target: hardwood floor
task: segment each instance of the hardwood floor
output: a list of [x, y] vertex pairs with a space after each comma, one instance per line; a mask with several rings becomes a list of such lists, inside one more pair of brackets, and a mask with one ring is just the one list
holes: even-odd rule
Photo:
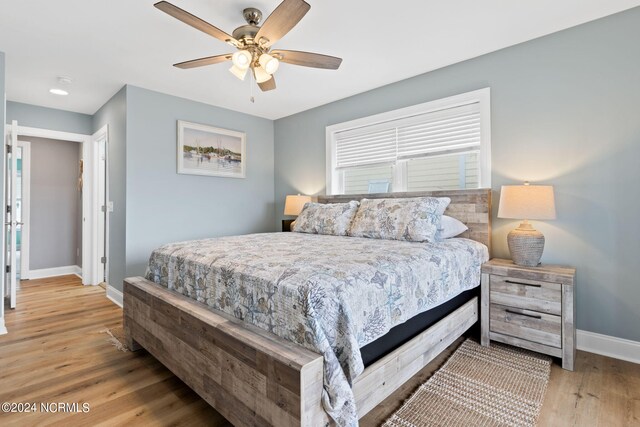
[[[84, 287], [75, 275], [23, 282], [18, 295], [18, 309], [7, 309], [6, 318], [9, 334], [0, 337], [0, 402], [37, 402], [37, 413], [0, 413], [0, 425], [62, 425], [66, 426], [87, 425], [230, 426], [224, 419], [170, 372], [146, 352], [119, 352], [108, 340], [108, 336], [100, 330], [121, 325], [121, 310], [105, 297], [105, 290], [99, 287]], [[578, 351], [575, 373], [564, 371], [555, 363], [552, 370], [551, 379], [540, 419], [540, 426], [640, 426], [640, 365]], [[363, 419], [360, 424], [365, 427], [378, 425], [389, 415], [424, 381], [440, 366], [461, 340], [459, 340]], [[88, 403], [91, 409], [85, 413], [42, 413], [39, 403], [59, 403], [71, 403]]]

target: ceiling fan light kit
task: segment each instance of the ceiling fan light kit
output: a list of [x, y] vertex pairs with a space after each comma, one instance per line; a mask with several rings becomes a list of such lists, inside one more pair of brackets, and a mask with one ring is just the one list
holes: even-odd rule
[[259, 84], [263, 83], [273, 78], [273, 76], [265, 71], [261, 66], [259, 66], [253, 68], [255, 80]]
[[232, 65], [232, 67], [228, 70], [236, 77], [241, 80], [244, 80], [246, 75], [248, 71], [248, 67], [242, 69], [236, 66], [237, 65]]
[[247, 24], [238, 27], [230, 35], [205, 21], [166, 1], [161, 1], [153, 5], [158, 9], [183, 22], [209, 35], [233, 46], [239, 50], [234, 53], [206, 57], [174, 64], [178, 68], [187, 69], [216, 64], [224, 61], [231, 60], [233, 65], [229, 71], [239, 79], [243, 81], [250, 67], [258, 85], [263, 92], [276, 89], [275, 80], [272, 75], [278, 70], [280, 61], [294, 65], [327, 69], [338, 69], [343, 59], [326, 55], [299, 51], [276, 50], [272, 51], [271, 46], [290, 31], [305, 15], [310, 10], [310, 5], [303, 0], [283, 0], [261, 26], [262, 12], [255, 8], [247, 8], [242, 12]]
[[264, 52], [259, 58], [259, 62], [262, 67], [269, 74], [273, 74], [277, 71], [279, 67], [279, 60]]
[[252, 54], [245, 50], [236, 51], [232, 56], [233, 65], [242, 70], [245, 70], [249, 68], [252, 62]]

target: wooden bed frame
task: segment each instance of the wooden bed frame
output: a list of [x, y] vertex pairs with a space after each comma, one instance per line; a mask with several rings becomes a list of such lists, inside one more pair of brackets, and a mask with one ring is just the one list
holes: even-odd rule
[[[333, 424], [320, 403], [323, 386], [323, 356], [304, 348], [140, 277], [132, 277], [124, 280], [124, 330], [128, 347], [134, 350], [143, 347], [188, 385], [235, 426], [324, 426]], [[411, 340], [366, 368], [353, 384], [359, 418], [363, 416], [396, 390], [457, 339], [478, 320], [478, 298], [475, 297]], [[486, 189], [338, 196], [318, 196], [319, 202], [330, 203], [365, 198], [440, 196], [450, 197], [452, 201], [445, 213], [464, 222], [469, 228], [464, 237], [479, 241], [491, 248], [491, 189]]]

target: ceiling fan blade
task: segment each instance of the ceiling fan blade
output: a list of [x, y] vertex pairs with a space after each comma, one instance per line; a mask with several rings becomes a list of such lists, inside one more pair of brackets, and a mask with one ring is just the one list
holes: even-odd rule
[[232, 54], [225, 54], [223, 55], [211, 56], [183, 62], [174, 64], [174, 66], [183, 69], [187, 69], [211, 65], [223, 62], [232, 59]]
[[268, 80], [262, 83], [258, 83], [258, 85], [263, 92], [264, 90], [264, 92], [276, 89], [276, 85], [274, 76], [273, 76]]
[[238, 46], [239, 42], [230, 35], [196, 16], [166, 1], [160, 1], [153, 6], [173, 17], [195, 28], [220, 40], [235, 45], [233, 46]]
[[341, 64], [342, 60], [341, 58], [320, 54], [302, 51], [282, 50], [274, 50], [268, 53], [278, 58], [282, 62], [289, 63], [295, 65], [317, 68], [330, 69], [338, 69]]
[[255, 38], [260, 44], [260, 38], [265, 38], [269, 41], [263, 44], [268, 47], [275, 43], [285, 35], [303, 18], [310, 8], [310, 5], [303, 0], [284, 0], [271, 14], [264, 22], [257, 34]]

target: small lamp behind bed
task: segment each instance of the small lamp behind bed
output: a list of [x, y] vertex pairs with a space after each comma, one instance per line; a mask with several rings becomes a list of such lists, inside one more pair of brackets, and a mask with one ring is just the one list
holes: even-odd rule
[[531, 185], [526, 181], [523, 185], [514, 185], [502, 186], [501, 190], [498, 214], [498, 218], [507, 218], [524, 220], [519, 227], [509, 232], [507, 239], [510, 253], [515, 264], [525, 266], [535, 266], [539, 264], [544, 249], [545, 239], [543, 234], [534, 228], [528, 221], [529, 219], [538, 220], [556, 219], [556, 215], [553, 186]]
[[[298, 216], [302, 210], [305, 204], [312, 201], [310, 196], [308, 196], [297, 194], [299, 195], [287, 195], [285, 200], [284, 215], [287, 216]], [[296, 220], [288, 219], [282, 219], [282, 231], [285, 232], [291, 231], [292, 223]]]

